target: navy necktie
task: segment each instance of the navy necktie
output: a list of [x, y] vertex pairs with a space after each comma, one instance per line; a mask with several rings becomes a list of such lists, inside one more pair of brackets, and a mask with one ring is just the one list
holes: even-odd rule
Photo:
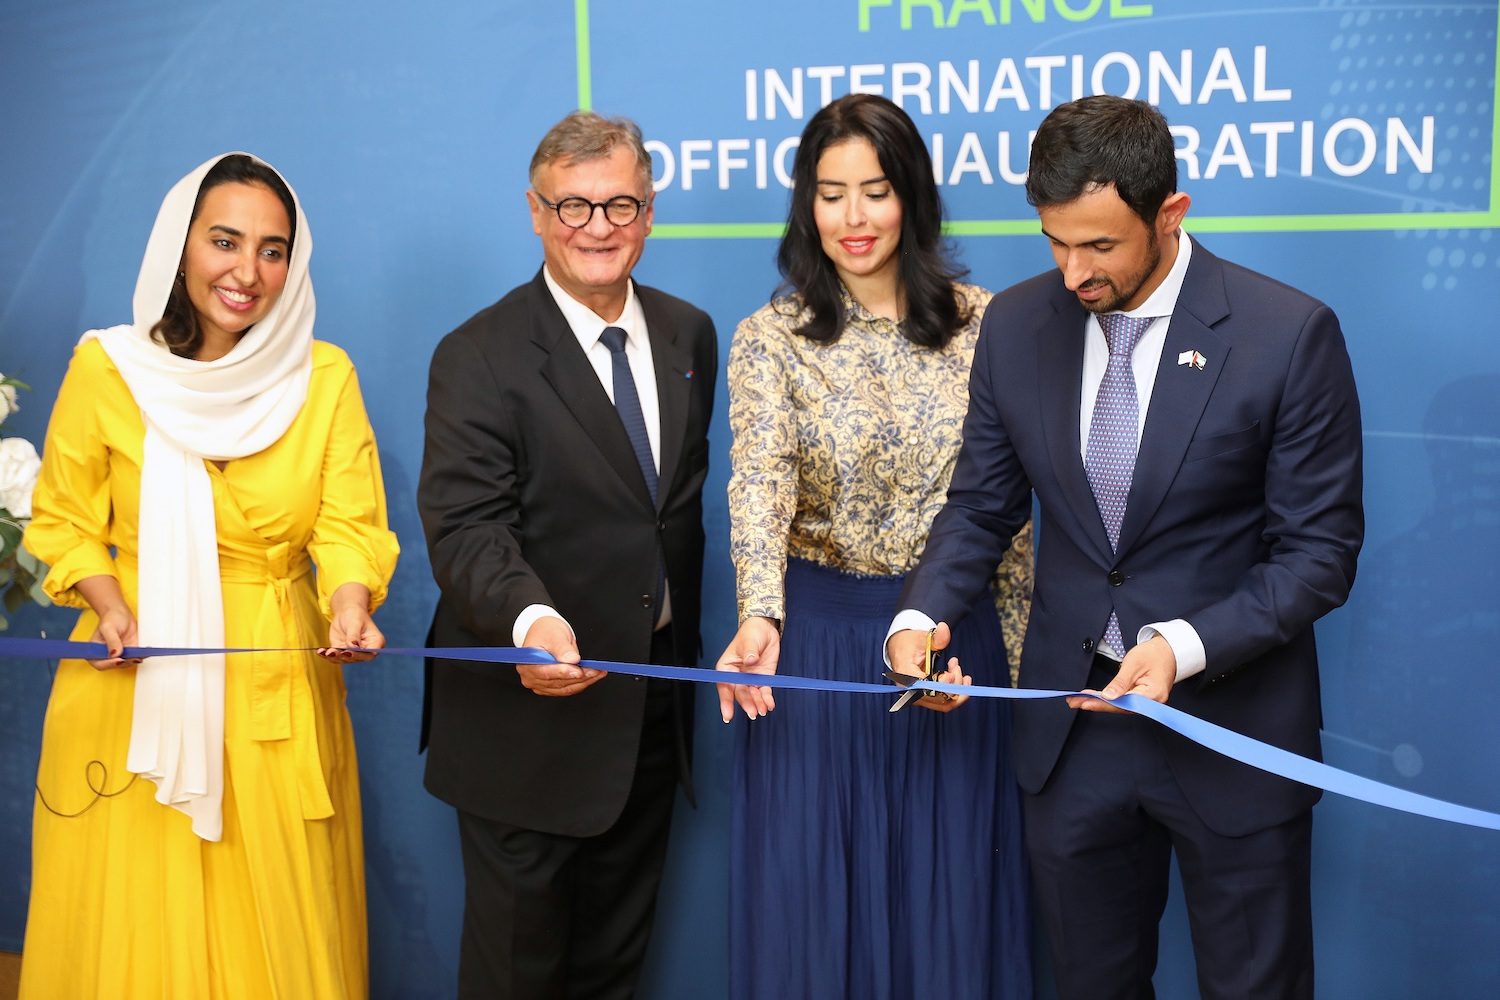
[[632, 446], [653, 504], [658, 501], [658, 474], [637, 389], [625, 351], [626, 333], [619, 327], [606, 327], [599, 340], [611, 351], [614, 403]]
[[[658, 474], [637, 389], [625, 351], [626, 333], [623, 329], [611, 326], [604, 330], [599, 339], [611, 352], [614, 403], [631, 443], [654, 508], [658, 499]], [[665, 569], [658, 545], [655, 593], [653, 597], [653, 623], [662, 615], [665, 586]]]
[[[1089, 428], [1085, 454], [1085, 468], [1112, 550], [1117, 549], [1138, 449], [1139, 406], [1131, 358], [1135, 347], [1153, 321], [1154, 317], [1133, 317], [1118, 313], [1105, 313], [1097, 317], [1109, 348], [1109, 359], [1104, 377], [1099, 387]], [[1123, 656], [1126, 649], [1117, 615], [1112, 612], [1105, 629], [1104, 641]]]

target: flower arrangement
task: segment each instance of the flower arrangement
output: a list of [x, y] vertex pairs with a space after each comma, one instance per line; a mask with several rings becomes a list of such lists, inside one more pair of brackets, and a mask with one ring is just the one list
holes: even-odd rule
[[[0, 631], [8, 626], [6, 615], [12, 613], [29, 599], [43, 606], [51, 603], [42, 590], [41, 581], [46, 568], [21, 546], [22, 535], [31, 516], [31, 500], [41, 463], [35, 447], [27, 440], [17, 437], [0, 438], [0, 594], [4, 595], [0, 609]], [[30, 388], [17, 379], [0, 374], [0, 423], [19, 409], [16, 391]]]

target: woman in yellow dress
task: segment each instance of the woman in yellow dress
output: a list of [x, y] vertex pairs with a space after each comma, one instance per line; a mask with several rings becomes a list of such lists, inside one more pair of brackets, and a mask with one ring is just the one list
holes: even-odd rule
[[[203, 164], [168, 192], [151, 235], [134, 294], [134, 324], [85, 333], [69, 365], [48, 430], [26, 547], [50, 567], [44, 586], [55, 601], [84, 609], [72, 637], [106, 643], [111, 659], [61, 661], [47, 708], [34, 814], [32, 887], [21, 978], [22, 998], [350, 998], [369, 991], [359, 784], [341, 662], [369, 657], [337, 648], [385, 644], [369, 613], [383, 600], [396, 560], [375, 444], [350, 360], [339, 348], [313, 340], [314, 299], [308, 273], [311, 236], [295, 196], [274, 168], [245, 154], [227, 154]], [[282, 649], [269, 653], [121, 659], [123, 646]]]

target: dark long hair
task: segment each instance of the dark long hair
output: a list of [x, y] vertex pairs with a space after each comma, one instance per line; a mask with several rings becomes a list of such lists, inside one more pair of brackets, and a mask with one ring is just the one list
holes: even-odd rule
[[[205, 194], [215, 187], [228, 183], [258, 184], [266, 187], [281, 200], [287, 214], [291, 231], [287, 250], [289, 257], [296, 234], [296, 211], [294, 199], [287, 185], [274, 169], [243, 154], [234, 154], [221, 158], [205, 175], [198, 190], [189, 221], [189, 226], [196, 220]], [[181, 279], [174, 282], [161, 319], [152, 327], [151, 336], [178, 356], [192, 358], [202, 346], [203, 338], [195, 309]]]
[[1177, 190], [1176, 156], [1173, 137], [1162, 114], [1148, 103], [1107, 94], [1083, 98], [1058, 106], [1044, 120], [1033, 139], [1025, 191], [1030, 204], [1039, 208], [1067, 204], [1095, 188], [1113, 186], [1118, 196], [1151, 228], [1164, 201]]
[[851, 139], [864, 139], [873, 146], [883, 172], [902, 207], [902, 226], [899, 247], [899, 278], [905, 299], [906, 317], [899, 326], [904, 337], [916, 345], [932, 348], [944, 346], [971, 317], [955, 291], [953, 283], [967, 272], [951, 262], [941, 232], [942, 208], [929, 153], [913, 121], [901, 108], [882, 96], [851, 93], [817, 111], [806, 127], [793, 163], [791, 203], [786, 231], [778, 250], [777, 261], [783, 282], [776, 295], [797, 294], [811, 316], [796, 332], [818, 342], [836, 341], [847, 321], [837, 270], [823, 251], [814, 216], [818, 162], [826, 148]]

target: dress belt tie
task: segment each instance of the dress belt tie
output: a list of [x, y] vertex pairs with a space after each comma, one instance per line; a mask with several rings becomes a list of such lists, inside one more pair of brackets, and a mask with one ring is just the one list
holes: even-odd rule
[[[316, 668], [315, 654], [304, 652], [258, 652], [249, 654], [250, 739], [258, 742], [291, 741], [303, 818], [310, 819], [328, 818], [334, 812], [321, 766], [309, 671]], [[302, 550], [282, 541], [265, 549], [265, 562], [259, 566], [247, 561], [221, 559], [220, 570], [225, 583], [264, 583], [264, 596], [254, 622], [252, 645], [258, 647], [285, 646], [284, 635], [297, 633], [297, 619], [291, 591], [294, 585], [312, 572], [312, 565]], [[229, 669], [234, 670], [237, 657], [230, 660]]]

